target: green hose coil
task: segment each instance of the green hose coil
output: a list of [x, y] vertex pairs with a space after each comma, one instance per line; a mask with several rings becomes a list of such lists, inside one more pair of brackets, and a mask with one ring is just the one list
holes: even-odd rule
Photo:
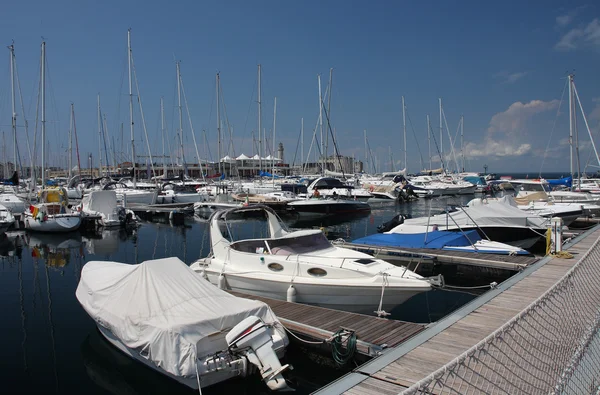
[[[355, 332], [349, 332], [344, 329], [340, 329], [333, 335], [332, 346], [332, 355], [334, 360], [337, 365], [341, 367], [346, 365], [353, 357], [356, 350], [357, 340]], [[346, 341], [343, 340], [343, 335], [348, 334]]]

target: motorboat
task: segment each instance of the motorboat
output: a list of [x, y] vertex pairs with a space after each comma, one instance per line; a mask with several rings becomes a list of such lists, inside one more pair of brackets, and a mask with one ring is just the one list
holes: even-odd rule
[[100, 225], [106, 228], [122, 227], [128, 225], [134, 225], [136, 221], [136, 217], [133, 211], [127, 209], [118, 203], [116, 191], [112, 190], [102, 190], [100, 191], [92, 191], [83, 197], [81, 204], [78, 206], [78, 210], [81, 211], [82, 216], [98, 217]]
[[289, 388], [282, 374], [290, 366], [281, 364], [280, 360], [289, 341], [282, 326], [270, 308], [263, 302], [236, 297], [213, 286], [177, 258], [164, 258], [133, 265], [107, 261], [90, 261], [83, 267], [76, 293], [77, 299], [88, 314], [94, 319], [101, 334], [114, 346], [126, 355], [163, 374], [187, 386], [197, 390], [236, 377], [244, 377], [257, 370], [270, 390], [285, 390]]
[[159, 191], [157, 188], [151, 189], [136, 189], [128, 187], [127, 184], [120, 182], [110, 182], [103, 187], [103, 190], [114, 190], [117, 195], [117, 199], [123, 202], [123, 204], [126, 208], [130, 203], [148, 205], [155, 204]]
[[207, 194], [198, 193], [194, 185], [193, 184], [187, 185], [167, 183], [162, 186], [162, 189], [157, 196], [156, 201], [157, 204], [186, 203], [195, 203], [209, 200]]
[[15, 220], [15, 218], [10, 210], [5, 207], [4, 205], [0, 204], [0, 234], [5, 232], [6, 231], [14, 224]]
[[365, 202], [373, 196], [367, 190], [344, 184], [343, 182], [335, 178], [329, 177], [319, 177], [310, 183], [307, 187], [307, 195], [310, 196], [328, 198], [326, 197], [361, 201]]
[[[390, 233], [376, 234], [356, 239], [351, 243], [399, 248], [425, 249], [479, 253], [506, 255], [531, 255], [529, 252], [523, 249], [503, 243], [501, 243], [482, 238], [476, 230], [462, 230], [454, 231], [438, 230], [433, 227], [418, 225], [408, 225], [410, 226], [398, 227], [396, 233]], [[400, 223], [404, 221], [401, 213], [397, 218]]]
[[[212, 255], [192, 263], [191, 268], [207, 277], [209, 281], [223, 289], [272, 298], [322, 306], [335, 309], [371, 314], [375, 311], [389, 311], [417, 294], [432, 289], [429, 281], [404, 267], [400, 267], [360, 252], [333, 246], [320, 229], [289, 231], [271, 208], [263, 206], [250, 206], [215, 212], [209, 220]], [[234, 240], [229, 230], [225, 238], [221, 227], [229, 228], [228, 219], [237, 219], [246, 215], [266, 221], [269, 236], [264, 238]]]
[[519, 209], [513, 197], [505, 196], [496, 200], [490, 200], [479, 198], [471, 200], [466, 207], [457, 207], [452, 211], [427, 217], [405, 219], [404, 221], [388, 231], [387, 233], [403, 233], [402, 228], [417, 225], [430, 227], [430, 229], [458, 231], [477, 230], [481, 238], [508, 244], [526, 249], [531, 247], [544, 235], [550, 223], [550, 219], [541, 217], [534, 213], [529, 213]]
[[301, 218], [318, 218], [330, 216], [362, 213], [366, 213], [370, 212], [371, 208], [369, 204], [365, 202], [356, 200], [325, 198], [310, 198], [288, 202], [286, 206], [290, 208]]
[[30, 231], [60, 233], [70, 232], [78, 229], [81, 223], [81, 213], [68, 207], [69, 202], [67, 193], [64, 188], [46, 188], [39, 192], [39, 203], [30, 205], [28, 210], [25, 210], [23, 217], [25, 228]]
[[17, 196], [14, 192], [5, 191], [0, 193], [0, 204], [1, 204], [13, 213], [13, 215], [20, 215], [26, 210], [27, 206], [26, 202], [21, 198]]
[[538, 179], [515, 179], [510, 181], [516, 192], [516, 197], [523, 197], [536, 192], [544, 192], [548, 194], [551, 200], [557, 203], [576, 203], [596, 205], [600, 205], [600, 195], [587, 192], [578, 192], [569, 190], [559, 189], [559, 185], [570, 186], [570, 177], [565, 179], [556, 180], [554, 184], [549, 183], [552, 180]]

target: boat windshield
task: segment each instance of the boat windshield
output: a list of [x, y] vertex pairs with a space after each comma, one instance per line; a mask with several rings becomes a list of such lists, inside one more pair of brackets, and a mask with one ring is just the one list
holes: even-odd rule
[[331, 247], [330, 243], [322, 232], [316, 232], [309, 234], [305, 234], [294, 237], [288, 237], [273, 239], [262, 239], [244, 240], [233, 243], [231, 247], [236, 250], [242, 252], [264, 254], [285, 255], [306, 254], [315, 251], [326, 249]]

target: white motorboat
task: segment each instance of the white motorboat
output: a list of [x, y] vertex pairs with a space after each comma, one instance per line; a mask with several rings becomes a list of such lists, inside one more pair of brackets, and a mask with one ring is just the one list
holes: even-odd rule
[[326, 197], [352, 200], [356, 200], [365, 202], [373, 196], [366, 190], [362, 188], [357, 188], [345, 184], [341, 181], [335, 178], [327, 177], [320, 177], [308, 184], [307, 191], [307, 195], [310, 196], [328, 198]]
[[0, 234], [5, 232], [6, 231], [14, 224], [15, 220], [15, 219], [11, 211], [1, 204], [0, 205]]
[[477, 230], [482, 238], [505, 243], [525, 249], [532, 247], [545, 233], [550, 223], [550, 219], [541, 217], [534, 213], [528, 213], [518, 208], [513, 197], [505, 196], [496, 200], [474, 199], [465, 207], [458, 207], [457, 210], [427, 217], [406, 219], [386, 233], [402, 233], [402, 228], [415, 225], [428, 226], [437, 230]]
[[25, 211], [27, 206], [25, 200], [19, 197], [14, 193], [8, 192], [0, 193], [0, 204], [1, 204], [13, 213], [13, 215], [21, 215]]
[[192, 184], [188, 185], [176, 184], [172, 183], [168, 183], [163, 185], [162, 189], [157, 196], [156, 201], [157, 204], [186, 203], [195, 203], [208, 201], [208, 195], [199, 193], [196, 191], [196, 187]]
[[84, 196], [81, 203], [78, 208], [83, 216], [99, 217], [101, 225], [106, 228], [122, 227], [129, 224], [134, 225], [136, 216], [133, 212], [118, 204], [117, 195], [114, 190], [102, 190], [100, 191], [92, 191]]
[[30, 205], [29, 209], [24, 212], [23, 217], [25, 228], [32, 231], [57, 233], [70, 232], [78, 229], [81, 223], [81, 216], [80, 212], [71, 210], [68, 206], [68, 196], [65, 188], [53, 188], [49, 189], [44, 189], [40, 192], [39, 203]]
[[122, 201], [125, 207], [132, 203], [148, 205], [155, 204], [159, 192], [158, 189], [137, 189], [129, 188], [126, 184], [118, 182], [112, 182], [105, 185], [103, 189], [106, 190], [113, 190], [116, 192], [118, 200]]
[[[273, 210], [262, 205], [215, 212], [210, 220], [212, 255], [190, 265], [194, 270], [201, 273], [219, 287], [249, 294], [349, 311], [367, 313], [389, 311], [417, 294], [432, 289], [427, 280], [404, 267], [396, 266], [367, 254], [333, 246], [320, 230], [287, 231]], [[242, 218], [246, 215], [266, 219], [270, 237], [235, 241], [224, 237], [221, 228], [228, 225], [229, 218]]]
[[288, 339], [283, 328], [269, 307], [262, 302], [235, 297], [211, 285], [176, 257], [146, 261], [137, 265], [132, 265], [106, 261], [90, 261], [83, 267], [76, 293], [77, 299], [89, 315], [94, 319], [101, 334], [113, 345], [127, 355], [153, 369], [194, 389], [204, 388], [234, 377], [243, 377], [258, 369], [266, 385], [273, 390], [289, 389], [282, 374], [289, 366], [282, 366], [279, 359], [284, 354]]
[[523, 197], [536, 192], [544, 192], [548, 194], [551, 200], [557, 203], [575, 203], [596, 205], [600, 205], [600, 195], [587, 192], [578, 192], [567, 190], [553, 190], [547, 180], [543, 179], [516, 179], [510, 181], [514, 188], [517, 192], [516, 197]]

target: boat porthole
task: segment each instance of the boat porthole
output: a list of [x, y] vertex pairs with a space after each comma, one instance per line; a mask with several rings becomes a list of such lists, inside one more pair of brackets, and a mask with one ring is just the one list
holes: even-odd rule
[[327, 274], [327, 273], [324, 269], [318, 268], [311, 268], [307, 270], [307, 273], [313, 276], [320, 277], [326, 276]]
[[266, 266], [270, 269], [270, 270], [278, 272], [283, 270], [284, 268], [281, 264], [277, 263], [271, 263]]

